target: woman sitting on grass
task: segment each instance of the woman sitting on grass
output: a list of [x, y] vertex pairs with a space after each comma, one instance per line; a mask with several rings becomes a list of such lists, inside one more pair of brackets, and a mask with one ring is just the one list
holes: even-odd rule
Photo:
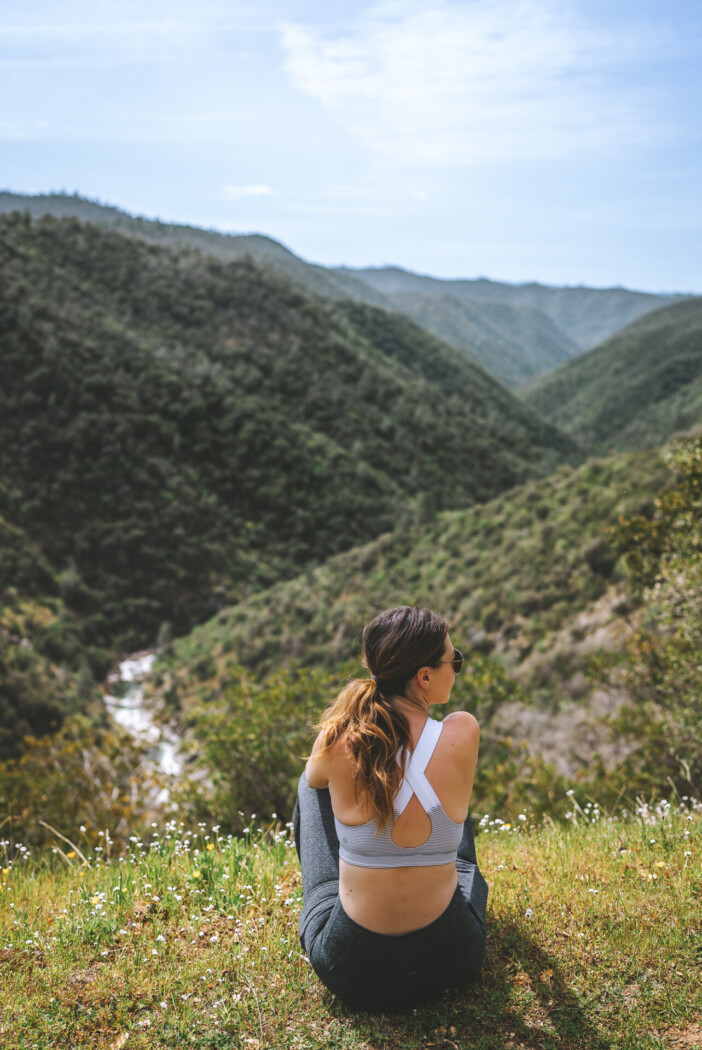
[[479, 744], [479, 726], [471, 713], [455, 711], [439, 723], [428, 717], [429, 706], [446, 704], [464, 659], [450, 641], [447, 622], [430, 610], [404, 606], [382, 612], [363, 632], [363, 663], [372, 672], [368, 679], [351, 681], [321, 719], [319, 734], [300, 782], [295, 818], [296, 843], [302, 870], [304, 905], [300, 920], [300, 940], [320, 981], [350, 1006], [372, 1010], [406, 1009], [439, 998], [445, 991], [467, 987], [477, 976], [484, 956], [487, 886], [477, 866], [469, 806]]

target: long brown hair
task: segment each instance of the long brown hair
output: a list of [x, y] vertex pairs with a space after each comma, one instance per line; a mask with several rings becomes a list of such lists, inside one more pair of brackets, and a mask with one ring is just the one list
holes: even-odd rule
[[[392, 705], [393, 698], [400, 696], [419, 707], [421, 703], [406, 693], [408, 684], [422, 666], [438, 666], [442, 658], [448, 631], [448, 622], [430, 610], [413, 606], [399, 606], [383, 612], [364, 628], [361, 659], [373, 676], [367, 679], [354, 679], [342, 690], [319, 723], [322, 747], [331, 747], [343, 734], [353, 759], [355, 797], [367, 792], [376, 812], [379, 831], [393, 818], [393, 803], [405, 772], [404, 763], [411, 738], [407, 717]], [[396, 759], [401, 752], [403, 756], [402, 766]]]

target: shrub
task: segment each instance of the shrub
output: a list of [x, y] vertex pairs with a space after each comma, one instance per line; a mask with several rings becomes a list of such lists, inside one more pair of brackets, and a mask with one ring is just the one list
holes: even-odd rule
[[18, 759], [0, 762], [0, 812], [9, 816], [9, 831], [28, 845], [55, 840], [39, 822], [42, 821], [67, 834], [84, 824], [96, 836], [98, 830], [109, 829], [112, 839], [119, 845], [134, 826], [144, 822], [153, 808], [160, 786], [158, 780], [143, 769], [144, 752], [123, 731], [98, 729], [81, 716], [67, 720], [58, 732], [40, 738], [26, 737], [24, 754]]

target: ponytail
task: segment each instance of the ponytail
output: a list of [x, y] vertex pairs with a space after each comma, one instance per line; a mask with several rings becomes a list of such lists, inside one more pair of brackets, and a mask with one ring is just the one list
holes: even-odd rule
[[353, 774], [356, 799], [368, 797], [375, 811], [379, 831], [394, 818], [394, 801], [405, 773], [405, 764], [411, 741], [408, 719], [392, 702], [399, 697], [424, 709], [421, 703], [413, 697], [408, 687], [417, 670], [424, 666], [437, 666], [441, 661], [448, 629], [448, 622], [430, 610], [414, 606], [398, 606], [381, 613], [363, 630], [363, 663], [372, 672], [369, 679], [353, 679], [339, 694], [318, 725], [322, 748], [330, 748], [343, 736], [353, 761]]
[[[410, 726], [405, 715], [390, 705], [383, 695], [381, 685], [375, 677], [365, 679], [353, 679], [342, 691], [318, 724], [322, 746], [329, 749], [343, 734], [352, 758], [355, 795], [357, 799], [364, 795], [368, 796], [375, 812], [379, 832], [394, 817], [394, 800], [405, 773], [406, 750], [411, 742]], [[398, 755], [402, 755], [402, 761], [398, 763]]]

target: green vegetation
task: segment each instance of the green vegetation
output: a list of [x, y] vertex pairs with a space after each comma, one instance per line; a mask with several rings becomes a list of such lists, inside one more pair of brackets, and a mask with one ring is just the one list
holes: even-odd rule
[[72, 570], [60, 575], [53, 569], [24, 531], [0, 518], [0, 760], [15, 754], [23, 738], [43, 733], [58, 726], [66, 713], [80, 708], [99, 715], [103, 708], [95, 689], [95, 681], [105, 676], [110, 656], [98, 647], [85, 648], [80, 639], [80, 617], [69, 609], [69, 604], [80, 600]]
[[[84, 645], [126, 649], [142, 646], [167, 619], [178, 634], [238, 597], [379, 533], [399, 517], [416, 515], [419, 500], [438, 509], [483, 500], [556, 462], [573, 447], [461, 356], [402, 320], [365, 312], [363, 332], [354, 328], [346, 312], [315, 301], [246, 262], [223, 263], [188, 250], [168, 251], [76, 221], [2, 216], [0, 325], [5, 370], [0, 406], [0, 509], [9, 521], [25, 530], [56, 571], [67, 573]], [[376, 329], [381, 332], [385, 349], [377, 349]]]
[[[617, 800], [630, 772], [622, 773], [622, 739], [632, 746], [631, 736], [599, 727], [586, 750], [578, 732], [592, 733], [576, 712], [587, 708], [593, 691], [604, 688], [599, 668], [604, 665], [612, 712], [622, 703], [620, 681], [625, 651], [621, 628], [636, 608], [636, 594], [625, 598], [626, 568], [606, 532], [621, 518], [654, 513], [656, 493], [674, 478], [660, 454], [647, 452], [590, 461], [578, 470], [563, 467], [553, 476], [526, 485], [482, 507], [440, 515], [428, 525], [401, 529], [328, 561], [325, 565], [228, 609], [171, 644], [159, 656], [149, 690], [184, 731], [186, 745], [205, 779], [185, 784], [180, 800], [194, 819], [218, 814], [230, 828], [241, 829], [239, 813], [269, 811], [290, 815], [302, 757], [309, 751], [315, 721], [348, 677], [367, 674], [356, 662], [362, 626], [379, 609], [400, 601], [434, 600], [451, 621], [453, 640], [471, 655], [467, 671], [457, 679], [450, 707], [474, 710], [482, 726], [481, 767], [484, 804], [513, 820], [526, 807], [539, 815], [552, 812], [554, 799], [567, 788], [566, 775], [607, 801]], [[598, 623], [591, 646], [578, 618], [589, 606], [613, 593], [612, 609], [604, 636]], [[648, 782], [635, 781], [646, 792], [668, 788], [669, 767], [654, 762]], [[563, 726], [548, 747], [540, 738], [544, 720]], [[613, 753], [610, 762], [594, 760], [600, 745]], [[525, 711], [527, 730], [518, 729], [514, 719]], [[689, 781], [674, 777], [682, 790], [690, 791]]]
[[625, 553], [632, 589], [640, 596], [646, 615], [631, 641], [625, 683], [634, 704], [635, 714], [627, 711], [614, 721], [614, 730], [637, 744], [618, 773], [630, 789], [645, 793], [665, 780], [686, 791], [702, 786], [702, 666], [699, 661], [702, 650], [702, 437], [694, 442], [681, 444], [667, 455], [671, 466], [677, 473], [677, 482], [657, 499], [654, 519], [636, 517], [622, 522], [613, 534], [616, 542]]
[[270, 237], [256, 234], [238, 235], [221, 233], [215, 230], [152, 220], [133, 215], [119, 208], [73, 194], [23, 195], [0, 191], [0, 213], [22, 211], [36, 218], [49, 215], [58, 218], [76, 218], [163, 247], [187, 247], [225, 261], [239, 261], [247, 259], [256, 263], [307, 293], [334, 300], [355, 299], [385, 308], [391, 308], [382, 294], [376, 292], [359, 278], [306, 262]]
[[157, 666], [177, 674], [179, 665], [193, 665], [204, 655], [249, 667], [260, 673], [299, 666], [332, 668], [357, 654], [362, 626], [380, 609], [405, 601], [434, 603], [450, 621], [455, 642], [466, 651], [487, 652], [508, 641], [514, 660], [522, 658], [553, 630], [604, 593], [612, 581], [624, 581], [615, 550], [605, 533], [619, 518], [653, 506], [653, 497], [671, 476], [659, 453], [646, 452], [590, 461], [576, 470], [565, 465], [548, 477], [528, 483], [482, 506], [440, 514], [427, 524], [399, 528], [226, 610], [175, 643]]
[[526, 306], [514, 306], [504, 302], [487, 303], [451, 295], [423, 296], [414, 292], [387, 296], [387, 308], [393, 308], [450, 345], [460, 349], [506, 386], [514, 387], [531, 377], [547, 371], [581, 352], [577, 344], [542, 311]]
[[101, 718], [90, 720], [84, 716], [74, 716], [63, 721], [60, 729], [37, 738], [29, 736], [23, 739], [23, 751], [19, 758], [0, 761], [0, 806], [14, 838], [32, 847], [53, 839], [47, 828], [88, 826], [92, 828], [92, 846], [99, 845], [99, 829], [110, 828], [113, 840], [120, 847], [124, 845], [134, 824], [142, 823], [151, 809], [155, 807], [161, 785], [157, 777], [148, 772], [144, 764], [144, 748], [138, 747], [125, 731], [117, 727], [106, 728], [104, 710]]
[[[595, 346], [637, 318], [669, 301], [673, 297], [632, 291], [621, 288], [595, 289], [584, 287], [552, 287], [532, 282], [518, 285], [506, 284], [482, 278], [471, 280], [443, 280], [414, 273], [394, 267], [347, 269], [333, 271], [359, 278], [392, 301], [394, 296], [408, 295], [434, 299], [449, 296], [453, 299], [485, 306], [508, 305], [514, 308], [524, 307], [544, 313], [558, 329], [583, 349]], [[496, 320], [496, 315], [491, 312], [490, 317]]]
[[595, 349], [524, 385], [520, 391], [526, 403], [578, 441], [582, 447], [592, 452], [615, 449], [632, 449], [661, 444], [677, 431], [686, 430], [702, 421], [702, 298], [697, 297], [660, 308], [633, 323]]
[[699, 901], [701, 891], [702, 821], [699, 808], [687, 804], [641, 807], [636, 815], [604, 817], [596, 806], [571, 799], [571, 826], [532, 827], [529, 819], [515, 828], [487, 816], [477, 837], [478, 860], [490, 886], [487, 957], [479, 982], [469, 991], [409, 1014], [377, 1015], [351, 1012], [321, 987], [300, 950], [297, 929], [301, 898], [299, 869], [290, 837], [281, 825], [257, 818], [243, 840], [224, 837], [217, 825], [190, 833], [174, 821], [137, 838], [117, 857], [108, 830], [94, 847], [96, 828], [74, 833], [75, 845], [56, 839], [67, 859], [15, 843], [0, 875], [0, 958], [2, 964], [0, 1040], [7, 1050], [186, 1047], [201, 1050], [238, 1046], [259, 1050], [415, 1050], [450, 1046], [457, 1050], [586, 1047], [590, 1050], [662, 1050], [699, 1034]]
[[605, 339], [641, 315], [668, 301], [671, 297], [629, 291], [625, 289], [553, 288], [537, 284], [511, 285], [486, 280], [450, 281], [417, 275], [393, 267], [361, 270], [327, 268], [305, 262], [276, 241], [261, 235], [232, 235], [204, 229], [146, 219], [77, 195], [54, 194], [31, 196], [0, 192], [0, 213], [22, 210], [33, 216], [75, 217], [160, 246], [185, 246], [226, 261], [250, 259], [307, 293], [332, 300], [350, 300], [401, 313], [483, 366], [487, 372], [510, 387], [548, 369]]

